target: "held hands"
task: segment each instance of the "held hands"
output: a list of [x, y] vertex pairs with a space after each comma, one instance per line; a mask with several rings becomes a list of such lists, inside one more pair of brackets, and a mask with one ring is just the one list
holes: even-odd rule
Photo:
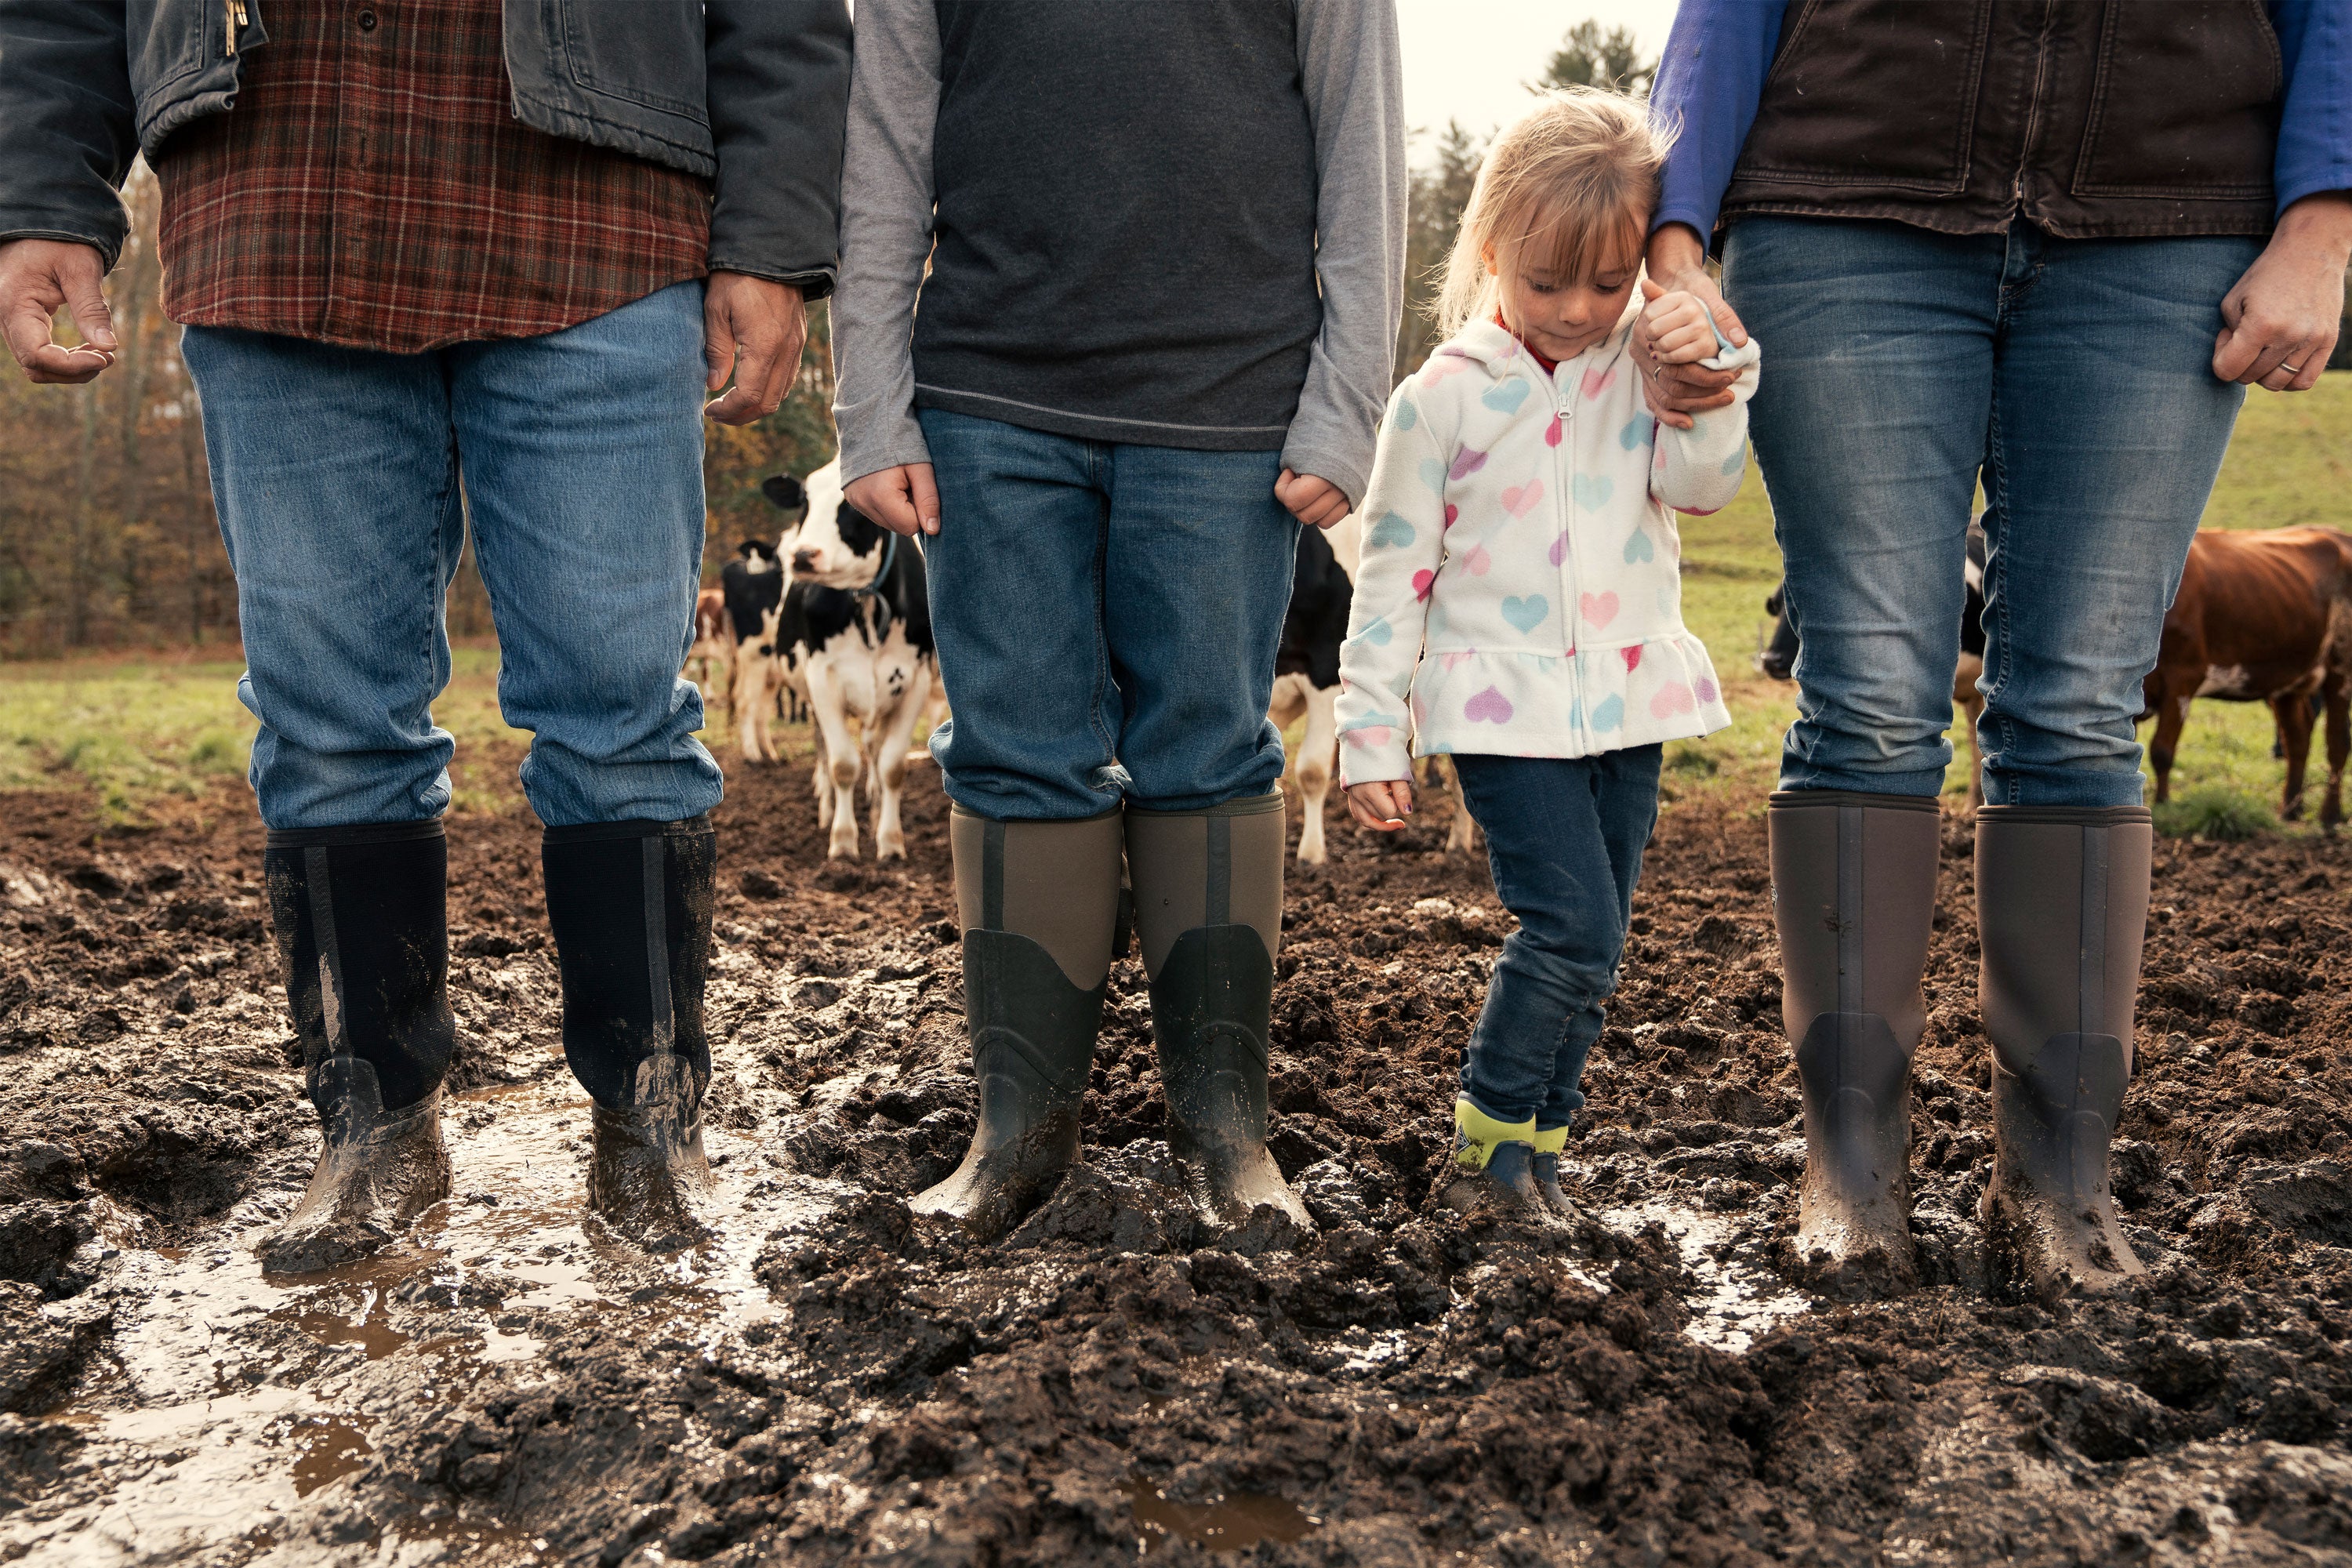
[[2305, 392], [2315, 384], [2334, 348], [2341, 324], [2347, 254], [2352, 254], [2352, 198], [2339, 192], [2305, 197], [2288, 207], [2264, 251], [2220, 303], [2224, 326], [2217, 335], [2212, 369], [2221, 380], [2261, 385], [2274, 392]]
[[1344, 519], [1350, 510], [1345, 493], [1331, 482], [1312, 475], [1301, 475], [1286, 467], [1275, 487], [1276, 497], [1299, 522], [1328, 530]]
[[[83, 243], [29, 238], [0, 244], [0, 329], [28, 379], [37, 384], [79, 384], [90, 381], [113, 363], [118, 345], [101, 286], [105, 268], [99, 250]], [[68, 349], [52, 341], [52, 317], [60, 307], [68, 307], [84, 343]]]
[[1709, 307], [1696, 296], [1684, 289], [1669, 291], [1644, 276], [1639, 283], [1646, 302], [1641, 320], [1647, 332], [1651, 362], [1663, 365], [1691, 363], [1717, 353], [1717, 341], [1709, 321]]
[[707, 416], [729, 425], [748, 425], [777, 410], [796, 377], [807, 329], [803, 293], [797, 287], [736, 272], [713, 271], [706, 288], [705, 313], [707, 389], [716, 394], [733, 377], [734, 386], [705, 407]]
[[858, 512], [900, 535], [938, 534], [940, 527], [940, 510], [933, 466], [929, 462], [897, 466], [865, 475], [845, 486], [845, 499]]
[[1403, 819], [1412, 813], [1412, 784], [1408, 780], [1377, 781], [1350, 785], [1346, 792], [1350, 817], [1360, 826], [1381, 832], [1394, 832], [1406, 825]]
[[[1645, 404], [1661, 423], [1676, 429], [1691, 429], [1695, 414], [1728, 405], [1736, 400], [1730, 389], [1740, 373], [1736, 370], [1710, 370], [1696, 363], [1717, 352], [1703, 319], [1696, 323], [1706, 347], [1686, 359], [1662, 357], [1654, 340], [1649, 309], [1645, 309], [1634, 326], [1633, 350], [1640, 366]], [[1705, 268], [1705, 245], [1696, 231], [1682, 223], [1667, 223], [1651, 236], [1647, 253], [1644, 291], [1654, 302], [1665, 298], [1688, 297], [1707, 313], [1735, 348], [1746, 345], [1748, 334]], [[1652, 279], [1660, 292], [1651, 295]]]

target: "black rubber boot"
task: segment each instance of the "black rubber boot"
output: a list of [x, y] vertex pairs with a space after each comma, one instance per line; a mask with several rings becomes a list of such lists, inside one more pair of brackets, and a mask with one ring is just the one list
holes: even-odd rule
[[588, 1186], [590, 1207], [621, 1233], [648, 1246], [685, 1246], [708, 1237], [711, 1226], [701, 1209], [713, 1184], [701, 1141], [701, 1108], [711, 1068], [701, 1009], [710, 944], [717, 838], [707, 816], [677, 822], [632, 821], [548, 828], [541, 844], [549, 916], [557, 948], [563, 998], [562, 1037], [567, 1061], [594, 1103]]
[[1530, 1167], [1532, 1179], [1550, 1215], [1571, 1226], [1585, 1217], [1559, 1184], [1559, 1169], [1569, 1129], [1564, 1126], [1554, 1129], [1538, 1129], [1533, 1135], [1533, 1152]]
[[348, 1262], [375, 1251], [449, 1191], [450, 1167], [438, 1124], [440, 1089], [453, 1049], [456, 1030], [446, 992], [446, 837], [438, 821], [270, 833], [265, 855], [265, 880], [294, 1026], [303, 1049], [308, 1091], [321, 1118], [323, 1146], [310, 1184], [296, 1211], [259, 1248], [267, 1270], [296, 1273]]
[[1128, 812], [1128, 857], [1150, 993], [1154, 1036], [1168, 1103], [1171, 1152], [1183, 1167], [1193, 1208], [1210, 1225], [1238, 1226], [1260, 1205], [1279, 1211], [1304, 1231], [1314, 1228], [1303, 1204], [1283, 1177], [1267, 1147], [1270, 1016], [1276, 947], [1278, 943], [1285, 823], [1282, 797], [1276, 793], [1193, 813]]
[[979, 1124], [961, 1163], [947, 1179], [914, 1198], [914, 1210], [952, 1218], [976, 1237], [992, 1239], [1011, 1226], [1056, 1184], [1079, 1152], [1082, 1109], [1105, 998], [1118, 905], [1119, 812], [1074, 822], [1000, 822], [956, 808], [951, 820], [962, 942], [966, 1008], [979, 1100]]
[[1983, 1209], [1993, 1283], [2002, 1294], [2044, 1299], [2111, 1288], [2146, 1271], [2120, 1231], [2109, 1182], [2109, 1146], [2131, 1070], [2133, 1016], [2148, 898], [2152, 828], [2147, 810], [1985, 806], [1978, 814], [1977, 855], [1983, 1026], [1995, 1048], [1991, 1079], [1997, 1155]]
[[1897, 1293], [1916, 1285], [1918, 1267], [1908, 1227], [1909, 1071], [1926, 1022], [1921, 985], [1932, 921], [1940, 853], [1940, 815], [1934, 798], [1811, 791], [1774, 793], [1768, 814], [1775, 911], [1784, 970], [1784, 1022], [1799, 1069], [1808, 1151], [1793, 1266], [1815, 1287], [1849, 1299]]

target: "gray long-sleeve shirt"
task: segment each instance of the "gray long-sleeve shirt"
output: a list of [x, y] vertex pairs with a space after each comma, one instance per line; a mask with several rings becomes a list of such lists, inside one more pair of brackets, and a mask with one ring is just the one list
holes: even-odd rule
[[1286, 464], [1362, 497], [1389, 381], [1402, 283], [1406, 187], [1399, 53], [1391, 0], [1190, 0], [1182, 5], [1103, 5], [1099, 0], [859, 0], [845, 177], [842, 277], [833, 305], [844, 477], [929, 458], [913, 409], [934, 406], [1087, 438], [1202, 448], [1282, 450]]

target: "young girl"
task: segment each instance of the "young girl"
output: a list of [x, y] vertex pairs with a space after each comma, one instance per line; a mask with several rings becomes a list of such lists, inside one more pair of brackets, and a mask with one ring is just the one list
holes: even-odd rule
[[[1353, 817], [1370, 828], [1394, 831], [1412, 808], [1411, 756], [1450, 752], [1470, 810], [1487, 836], [1496, 888], [1520, 924], [1506, 943], [1459, 1079], [1455, 1176], [1444, 1200], [1458, 1209], [1500, 1200], [1538, 1217], [1570, 1214], [1556, 1174], [1583, 1066], [1614, 984], [1642, 854], [1655, 821], [1663, 742], [1712, 732], [1730, 723], [1706, 648], [1681, 623], [1675, 509], [1711, 512], [1738, 493], [1758, 346], [1724, 342], [1700, 301], [1641, 279], [1640, 260], [1669, 140], [1632, 100], [1579, 89], [1548, 98], [1488, 150], [1448, 266], [1439, 315], [1450, 339], [1393, 395], [1380, 435], [1339, 700], [1342, 777]], [[1660, 360], [1744, 366], [1732, 407], [1698, 416], [1688, 431], [1660, 427], [1645, 410], [1630, 340], [1645, 295], [1649, 331]]]

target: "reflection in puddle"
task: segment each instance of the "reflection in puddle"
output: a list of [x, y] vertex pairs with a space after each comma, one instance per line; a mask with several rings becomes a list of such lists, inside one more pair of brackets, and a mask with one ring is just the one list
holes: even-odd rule
[[1809, 1297], [1790, 1289], [1777, 1274], [1718, 1257], [1736, 1238], [1735, 1218], [1657, 1201], [1602, 1212], [1601, 1219], [1622, 1231], [1636, 1232], [1656, 1221], [1677, 1248], [1682, 1265], [1697, 1282], [1699, 1290], [1686, 1300], [1692, 1315], [1683, 1332], [1696, 1342], [1734, 1353], [1742, 1353], [1780, 1321], [1811, 1310], [1813, 1304]]
[[290, 1470], [295, 1497], [307, 1497], [332, 1480], [357, 1470], [373, 1450], [365, 1438], [363, 1424], [341, 1416], [320, 1415], [300, 1418], [290, 1434], [298, 1456]]
[[1277, 1495], [1246, 1492], [1229, 1493], [1208, 1504], [1189, 1504], [1172, 1500], [1143, 1477], [1135, 1476], [1121, 1484], [1133, 1503], [1140, 1552], [1145, 1554], [1179, 1538], [1210, 1551], [1243, 1551], [1265, 1540], [1286, 1543], [1299, 1541], [1322, 1522]]

